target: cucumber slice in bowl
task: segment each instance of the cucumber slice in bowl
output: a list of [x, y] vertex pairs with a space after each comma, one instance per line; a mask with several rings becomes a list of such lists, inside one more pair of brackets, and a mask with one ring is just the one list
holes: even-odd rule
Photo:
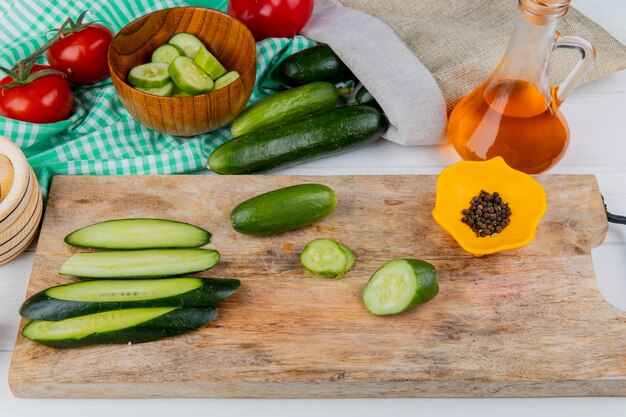
[[35, 320], [28, 323], [21, 332], [23, 336], [38, 343], [57, 348], [68, 348], [100, 344], [115, 344], [142, 343], [182, 334], [200, 328], [214, 319], [217, 315], [216, 307], [197, 308], [159, 307], [157, 308], [143, 308], [109, 311], [56, 321]]
[[127, 79], [130, 84], [136, 87], [147, 88], [156, 88], [165, 86], [169, 82], [170, 78], [168, 71], [168, 64], [162, 63], [148, 63], [133, 67], [130, 71]]
[[190, 95], [195, 95], [211, 91], [214, 87], [214, 83], [210, 76], [199, 67], [193, 60], [188, 57], [176, 57], [168, 67], [168, 73], [172, 80], [180, 90]]
[[146, 250], [97, 252], [85, 253], [74, 253], [61, 267], [60, 274], [90, 278], [147, 278], [168, 277], [202, 271], [212, 268], [219, 261], [220, 255], [218, 251], [207, 249], [150, 249]]
[[427, 262], [415, 259], [395, 259], [384, 264], [372, 275], [363, 292], [363, 299], [366, 307], [373, 315], [391, 315], [400, 313], [427, 302], [438, 294], [439, 289], [434, 266]]
[[171, 96], [174, 90], [174, 82], [168, 81], [165, 85], [161, 87], [149, 88], [136, 87], [136, 89], [145, 93], [163, 97], [167, 97]]
[[235, 279], [206, 279], [191, 277], [193, 278], [180, 278], [133, 280], [100, 280], [84, 281], [52, 287], [33, 295], [24, 302], [20, 309], [20, 315], [31, 320], [59, 320], [107, 311], [135, 308], [174, 307], [206, 307], [213, 306], [230, 295], [240, 287], [240, 281]]
[[338, 279], [342, 277], [346, 272], [352, 268], [355, 259], [354, 254], [348, 247], [330, 239], [324, 239], [320, 238], [314, 240], [307, 244], [301, 254], [301, 262], [304, 267], [311, 272], [317, 275]]
[[192, 248], [201, 246], [210, 242], [211, 234], [202, 228], [186, 223], [171, 220], [157, 219], [121, 219], [102, 222], [81, 228], [69, 234], [65, 239], [66, 243], [73, 246], [106, 249], [140, 249], [163, 248]]
[[226, 86], [230, 84], [240, 78], [240, 74], [236, 71], [230, 71], [222, 76], [216, 80], [215, 79], [215, 83], [214, 90], [217, 90]]
[[224, 75], [227, 71], [214, 55], [210, 52], [204, 47], [200, 48], [194, 58], [194, 61], [212, 78], [210, 79], [216, 80]]
[[178, 33], [173, 36], [169, 39], [168, 44], [174, 45], [182, 50], [186, 56], [192, 59], [195, 57], [199, 50], [205, 49], [205, 44], [196, 37], [188, 33]]
[[176, 57], [185, 55], [185, 53], [182, 49], [175, 45], [171, 44], [165, 44], [157, 48], [152, 54], [151, 58], [151, 62], [156, 63], [161, 63], [170, 64]]

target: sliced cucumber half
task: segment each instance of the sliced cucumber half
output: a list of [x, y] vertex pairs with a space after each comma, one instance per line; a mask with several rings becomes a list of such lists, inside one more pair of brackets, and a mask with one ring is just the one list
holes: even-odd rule
[[217, 90], [226, 86], [230, 84], [240, 78], [240, 74], [236, 71], [230, 71], [225, 74], [216, 80], [215, 81], [215, 85], [214, 90]]
[[384, 264], [372, 275], [363, 292], [363, 298], [365, 306], [374, 315], [391, 315], [400, 313], [427, 302], [436, 296], [439, 290], [434, 266], [427, 262], [415, 259], [395, 259]]
[[354, 265], [354, 254], [348, 247], [333, 240], [320, 238], [314, 240], [307, 244], [301, 254], [301, 264], [308, 270], [317, 275], [339, 279]]
[[178, 33], [173, 36], [169, 39], [168, 43], [173, 45], [179, 48], [184, 51], [185, 56], [193, 59], [195, 57], [199, 50], [205, 48], [205, 45], [195, 36], [188, 33]]
[[133, 67], [129, 73], [128, 78], [128, 82], [135, 87], [148, 88], [156, 88], [165, 86], [169, 81], [168, 64], [162, 63], [148, 63]]
[[194, 58], [194, 61], [210, 76], [212, 80], [216, 80], [224, 75], [227, 71], [224, 67], [208, 49], [204, 48], [199, 49], [197, 53]]
[[169, 66], [168, 71], [171, 78], [180, 90], [190, 95], [194, 95], [208, 92], [212, 90], [214, 86], [214, 83], [210, 76], [205, 72], [189, 57], [176, 57]]
[[174, 83], [170, 81], [161, 87], [149, 88], [136, 87], [136, 89], [145, 93], [163, 97], [170, 97], [174, 90]]
[[157, 48], [152, 54], [151, 58], [151, 62], [156, 63], [163, 63], [170, 64], [176, 57], [185, 55], [185, 52], [179, 47], [173, 44], [165, 44]]

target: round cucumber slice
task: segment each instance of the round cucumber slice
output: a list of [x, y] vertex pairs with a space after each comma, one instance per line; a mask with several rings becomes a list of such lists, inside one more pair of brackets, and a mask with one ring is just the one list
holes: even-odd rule
[[353, 268], [355, 261], [356, 257], [354, 253], [350, 248], [339, 242], [336, 242], [342, 249], [346, 255], [347, 259], [346, 268], [346, 272], [347, 272]]
[[173, 36], [169, 39], [168, 43], [176, 46], [183, 50], [185, 55], [186, 56], [193, 59], [196, 55], [200, 49], [204, 49], [205, 47], [203, 43], [196, 37], [188, 33], [178, 33]]
[[181, 90], [175, 85], [174, 86], [174, 90], [172, 94], [172, 97], [190, 97], [190, 95], [186, 93]]
[[182, 91], [190, 95], [194, 95], [208, 92], [212, 90], [214, 86], [214, 83], [207, 73], [202, 70], [190, 57], [176, 57], [169, 66], [168, 71], [171, 78], [178, 88]]
[[168, 81], [165, 85], [161, 87], [149, 88], [135, 87], [139, 90], [145, 93], [152, 94], [158, 96], [167, 97], [172, 96], [174, 88], [174, 82]]
[[151, 62], [156, 63], [163, 63], [170, 64], [176, 57], [185, 55], [184, 51], [177, 46], [172, 44], [166, 44], [157, 48], [153, 53], [151, 57]]
[[169, 80], [168, 69], [168, 65], [164, 63], [149, 63], [145, 64], [139, 65], [131, 69], [128, 76], [128, 82], [135, 87], [148, 88], [154, 88], [161, 87], [167, 84]]
[[203, 47], [204, 48], [199, 49], [197, 53], [194, 58], [194, 61], [212, 78], [210, 79], [216, 80], [224, 75], [227, 71], [217, 59], [213, 54]]
[[240, 78], [240, 74], [236, 71], [230, 71], [222, 76], [216, 80], [215, 81], [215, 85], [214, 89], [216, 90], [224, 87], [228, 85], [236, 80]]
[[[317, 275], [339, 279], [343, 276], [348, 269], [347, 267], [350, 262], [347, 253], [338, 242], [330, 239], [324, 239], [320, 238], [312, 241], [306, 245], [301, 255], [301, 263], [306, 269]], [[348, 249], [349, 253], [353, 252]]]
[[436, 296], [439, 290], [434, 266], [424, 261], [413, 259], [395, 259], [384, 264], [372, 275], [363, 292], [363, 298], [365, 306], [374, 315], [391, 315], [400, 313], [427, 302]]

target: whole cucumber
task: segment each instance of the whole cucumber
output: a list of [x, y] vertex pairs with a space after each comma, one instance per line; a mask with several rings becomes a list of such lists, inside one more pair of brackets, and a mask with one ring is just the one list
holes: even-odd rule
[[237, 205], [232, 211], [230, 217], [233, 228], [240, 233], [255, 235], [267, 235], [280, 233], [301, 228], [311, 224], [329, 214], [334, 210], [337, 201], [334, 191], [325, 185], [317, 184], [304, 184], [282, 188], [256, 196]]
[[333, 83], [345, 82], [356, 79], [350, 70], [333, 51], [327, 44], [320, 44], [299, 52], [287, 58], [278, 65], [275, 71], [275, 78], [287, 85], [293, 87], [316, 81], [327, 81]]
[[379, 104], [373, 96], [367, 89], [363, 84], [359, 89], [355, 95], [355, 104], [360, 105], [365, 105], [377, 108], [377, 109], [381, 109]]
[[249, 174], [268, 170], [331, 154], [342, 152], [370, 142], [378, 138], [387, 129], [387, 121], [381, 113], [374, 108], [366, 106], [348, 106], [333, 109], [323, 113], [310, 116], [299, 121], [279, 126], [273, 129], [252, 132], [228, 141], [213, 151], [209, 158], [208, 167], [214, 172], [220, 174]]
[[341, 94], [349, 92], [342, 89], [337, 89], [331, 82], [315, 82], [277, 93], [258, 101], [243, 111], [232, 123], [231, 132], [236, 137], [254, 131], [265, 129], [298, 120], [308, 115], [331, 109], [337, 105]]

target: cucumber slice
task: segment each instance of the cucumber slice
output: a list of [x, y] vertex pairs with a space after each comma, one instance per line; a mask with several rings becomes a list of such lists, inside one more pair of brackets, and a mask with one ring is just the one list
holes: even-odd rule
[[424, 261], [413, 259], [395, 259], [384, 264], [372, 275], [363, 292], [363, 298], [365, 306], [374, 315], [391, 315], [400, 313], [427, 302], [436, 296], [439, 290], [434, 266]]
[[61, 267], [61, 274], [81, 277], [96, 278], [133, 278], [166, 277], [197, 272], [212, 268], [219, 260], [219, 252], [207, 249], [151, 249], [149, 250], [123, 251], [93, 252], [89, 253], [77, 253], [71, 256]]
[[178, 33], [173, 36], [169, 39], [168, 43], [177, 47], [184, 51], [184, 55], [192, 59], [195, 57], [199, 50], [205, 48], [203, 42], [193, 35], [186, 33]]
[[148, 88], [164, 87], [169, 81], [168, 64], [162, 63], [148, 63], [146, 64], [138, 65], [131, 69], [128, 76], [128, 82], [135, 87]]
[[194, 58], [194, 61], [210, 76], [212, 80], [216, 80], [224, 75], [227, 71], [217, 59], [213, 54], [203, 47], [204, 48], [199, 49], [197, 53]]
[[164, 97], [168, 97], [172, 95], [174, 88], [174, 82], [169, 81], [165, 85], [161, 87], [149, 88], [136, 87], [136, 89], [148, 94]]
[[20, 309], [20, 315], [33, 320], [58, 320], [106, 311], [134, 308], [163, 307], [202, 307], [213, 306], [233, 293], [240, 285], [239, 280], [232, 279], [172, 278], [167, 279], [121, 280], [100, 280], [84, 281], [52, 287], [33, 295], [24, 302]]
[[114, 344], [143, 343], [177, 335], [194, 330], [212, 321], [217, 315], [216, 307], [196, 308], [158, 307], [160, 308], [143, 308], [109, 311], [56, 321], [34, 320], [27, 324], [22, 331], [23, 336], [38, 343], [57, 348], [68, 348], [100, 344]]
[[333, 240], [320, 238], [312, 241], [307, 244], [301, 254], [301, 262], [304, 267], [311, 272], [317, 275], [339, 279], [354, 265], [354, 255], [350, 249], [343, 245]]
[[190, 97], [190, 95], [186, 93], [181, 90], [175, 85], [174, 86], [174, 90], [172, 94], [172, 97]]
[[205, 230], [193, 225], [177, 221], [158, 219], [122, 219], [103, 222], [84, 227], [73, 232], [66, 236], [65, 242], [70, 245], [81, 247], [109, 249], [140, 249], [163, 248], [190, 248], [202, 246], [210, 242], [211, 234]]
[[214, 90], [216, 90], [224, 87], [230, 84], [240, 78], [240, 74], [236, 71], [230, 71], [225, 74], [216, 80], [215, 81], [215, 85]]
[[169, 66], [168, 71], [170, 76], [178, 88], [182, 91], [190, 95], [194, 95], [211, 91], [214, 87], [214, 83], [207, 73], [202, 70], [193, 60], [187, 57], [176, 57]]
[[170, 64], [176, 57], [185, 55], [185, 53], [182, 49], [175, 45], [171, 44], [165, 44], [157, 48], [152, 54], [151, 58], [151, 62], [156, 63], [161, 63]]

